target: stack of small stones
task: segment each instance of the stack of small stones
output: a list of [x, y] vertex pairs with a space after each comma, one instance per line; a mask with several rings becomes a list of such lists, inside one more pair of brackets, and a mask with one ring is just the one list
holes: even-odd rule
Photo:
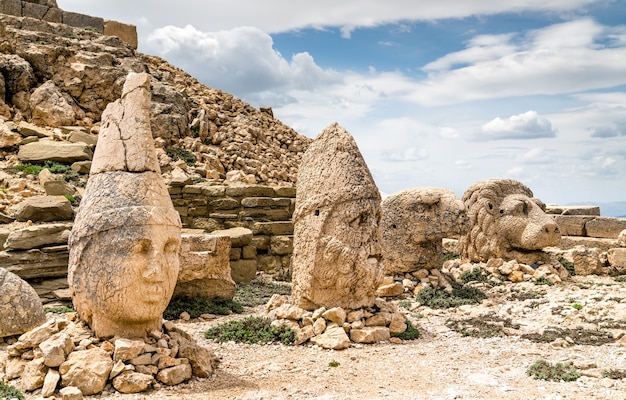
[[[158, 388], [162, 385], [176, 385], [188, 380], [193, 376], [210, 377], [217, 363], [215, 356], [208, 349], [198, 346], [190, 336], [168, 321], [163, 322], [164, 332], [152, 331], [147, 340], [133, 340], [121, 338], [102, 340], [94, 336], [92, 331], [72, 313], [53, 319], [21, 336], [8, 347], [8, 358], [5, 363], [5, 382], [21, 377], [20, 388], [27, 393], [41, 389], [41, 397], [51, 397], [60, 386], [59, 394], [61, 398], [80, 398], [84, 395], [90, 395], [116, 390], [122, 393], [136, 393]], [[72, 392], [78, 397], [71, 397]]]
[[487, 283], [498, 284], [507, 281], [515, 283], [527, 281], [547, 280], [553, 283], [558, 283], [569, 278], [569, 273], [560, 262], [554, 261], [538, 265], [530, 265], [519, 263], [515, 260], [507, 261], [497, 258], [484, 263], [472, 263], [468, 262], [462, 263], [459, 259], [451, 260], [444, 262], [441, 270], [435, 269], [422, 269], [401, 275], [386, 276], [377, 291], [378, 296], [385, 297], [406, 298], [419, 293], [422, 289], [442, 287], [451, 290], [451, 281], [463, 283], [462, 275], [478, 268], [485, 277]]
[[274, 294], [266, 306], [266, 311], [269, 317], [274, 320], [272, 324], [284, 325], [293, 329], [297, 334], [296, 346], [308, 342], [326, 349], [340, 350], [350, 347], [352, 343], [362, 343], [369, 344], [383, 341], [402, 342], [395, 336], [404, 332], [407, 328], [407, 318], [405, 314], [397, 309], [396, 305], [381, 298], [376, 298], [374, 306], [364, 309], [348, 310], [338, 307], [328, 309], [324, 307], [319, 308], [313, 311], [308, 311], [289, 303], [289, 296]]

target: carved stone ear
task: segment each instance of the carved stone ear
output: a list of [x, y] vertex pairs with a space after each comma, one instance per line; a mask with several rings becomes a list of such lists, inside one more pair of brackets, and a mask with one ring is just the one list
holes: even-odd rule
[[530, 199], [537, 204], [545, 213], [546, 210], [546, 205], [543, 201], [539, 200], [541, 199], [535, 198], [534, 197]]

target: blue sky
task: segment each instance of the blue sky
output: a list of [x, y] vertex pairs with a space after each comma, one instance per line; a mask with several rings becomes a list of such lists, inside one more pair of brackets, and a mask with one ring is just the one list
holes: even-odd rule
[[381, 191], [390, 194], [408, 187], [433, 186], [450, 188], [459, 196], [475, 181], [491, 178], [512, 178], [525, 182], [542, 201], [561, 204], [626, 201], [626, 0], [512, 0], [506, 1], [428, 0], [321, 0], [310, 2], [288, 0], [136, 1], [56, 0], [61, 8], [138, 25], [139, 51], [163, 57], [211, 87], [225, 90], [257, 107], [272, 106], [276, 118], [311, 138], [336, 120], [354, 136]]

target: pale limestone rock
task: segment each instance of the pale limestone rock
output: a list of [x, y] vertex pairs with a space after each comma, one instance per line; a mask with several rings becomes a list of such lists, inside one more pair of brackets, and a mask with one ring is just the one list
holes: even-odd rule
[[559, 245], [561, 235], [559, 228], [552, 217], [544, 212], [545, 206], [541, 201], [533, 197], [532, 191], [519, 181], [508, 179], [493, 179], [474, 183], [463, 195], [463, 201], [469, 220], [469, 231], [461, 240], [462, 258], [476, 262], [485, 262], [492, 258], [501, 258], [505, 260], [516, 260], [523, 263], [532, 264], [550, 259], [549, 255], [541, 250], [546, 247]]
[[67, 221], [73, 219], [74, 213], [71, 204], [68, 199], [63, 196], [37, 196], [28, 198], [21, 202], [15, 209], [14, 217], [18, 221], [48, 222], [55, 221]]
[[362, 310], [356, 310], [349, 312], [346, 317], [346, 321], [351, 323], [352, 322], [358, 321], [364, 318], [364, 311]]
[[317, 318], [314, 323], [313, 326], [313, 331], [316, 336], [321, 334], [325, 331], [327, 326], [326, 319], [324, 318]]
[[619, 233], [617, 240], [617, 244], [622, 247], [626, 247], [626, 228]]
[[208, 378], [212, 375], [218, 363], [218, 358], [213, 352], [206, 348], [199, 345], [193, 341], [180, 336], [169, 333], [174, 339], [175, 337], [178, 344], [178, 352], [177, 357], [188, 359], [194, 376], [202, 378]]
[[40, 125], [45, 125], [55, 127], [72, 124], [76, 118], [76, 113], [72, 105], [73, 101], [69, 95], [64, 95], [52, 80], [46, 82], [35, 90], [31, 95], [30, 100], [30, 107], [32, 111], [32, 118], [34, 123]]
[[125, 361], [133, 359], [138, 356], [143, 352], [146, 345], [143, 340], [133, 340], [121, 338], [115, 339], [115, 349], [113, 355], [113, 361]]
[[76, 191], [73, 185], [63, 180], [52, 180], [44, 183], [43, 186], [47, 196], [69, 196], [73, 195]]
[[21, 385], [22, 390], [29, 392], [40, 388], [44, 385], [44, 381], [48, 370], [48, 367], [44, 364], [44, 360], [41, 358], [37, 358], [27, 363], [21, 376], [22, 380]]
[[376, 292], [376, 296], [383, 297], [393, 297], [401, 295], [404, 291], [404, 285], [400, 282], [393, 282], [393, 283], [382, 285], [378, 288]]
[[180, 269], [174, 294], [175, 297], [196, 298], [205, 298], [210, 299], [215, 298], [232, 299], [236, 291], [236, 285], [231, 275], [230, 259], [231, 239], [227, 236], [208, 234], [183, 234], [181, 238], [180, 263]]
[[113, 366], [113, 362], [111, 358], [110, 354], [98, 347], [94, 348], [70, 353], [66, 361], [60, 365], [59, 372], [61, 375], [61, 386], [75, 386], [81, 391], [83, 395], [91, 395], [99, 393], [103, 390]]
[[0, 148], [4, 149], [5, 148], [9, 148], [18, 145], [22, 142], [22, 137], [19, 133], [13, 132], [3, 128], [1, 119], [0, 121]]
[[5, 249], [14, 250], [19, 250], [30, 249], [59, 244], [67, 244], [72, 224], [70, 223], [58, 223], [54, 224], [50, 224], [34, 225], [30, 226], [10, 232], [4, 244]]
[[58, 367], [65, 361], [67, 356], [74, 348], [74, 344], [70, 336], [64, 332], [59, 332], [39, 344], [39, 348], [42, 352], [45, 365], [49, 367]]
[[154, 146], [150, 125], [150, 76], [144, 73], [138, 74], [130, 73], [125, 82], [121, 99], [109, 104], [102, 115], [102, 122], [99, 135], [99, 143], [94, 155], [91, 170], [92, 175], [104, 172], [120, 171], [137, 172], [143, 172], [150, 171], [160, 173], [160, 169]]
[[284, 304], [276, 308], [274, 312], [276, 317], [276, 318], [283, 319], [299, 320], [304, 316], [305, 310], [297, 306], [290, 304]]
[[619, 234], [626, 228], [626, 219], [622, 218], [602, 217], [596, 217], [585, 224], [586, 236], [598, 238], [608, 238], [613, 239], [618, 238]]
[[294, 213], [293, 293], [294, 302], [304, 309], [313, 310], [321, 306], [354, 309], [373, 305], [376, 290], [382, 278], [382, 273], [379, 223], [381, 219], [380, 194], [353, 138], [344, 128], [335, 123], [324, 129], [311, 145], [304, 155], [298, 171], [296, 209]]
[[25, 121], [21, 121], [18, 125], [18, 130], [21, 135], [25, 137], [32, 136], [39, 138], [43, 138], [52, 137], [53, 135], [52, 131], [46, 128], [42, 127], [29, 123]]
[[28, 283], [20, 278], [16, 275], [0, 267], [0, 337], [12, 336], [24, 333], [42, 324], [46, 321], [45, 315], [41, 301], [36, 292]]
[[63, 388], [59, 390], [59, 393], [61, 397], [61, 400], [82, 400], [83, 398], [83, 394], [79, 388], [71, 386], [68, 386]]
[[402, 312], [397, 312], [393, 314], [391, 322], [389, 325], [389, 330], [391, 335], [397, 335], [406, 331], [407, 327], [407, 318]]
[[304, 326], [301, 328], [296, 329], [297, 338], [295, 342], [293, 343], [296, 345], [300, 345], [311, 339], [311, 338], [315, 336], [313, 326], [309, 325], [308, 326]]
[[385, 270], [385, 274], [391, 275], [415, 271], [424, 268], [441, 268], [443, 260], [442, 238], [459, 236], [466, 232], [468, 223], [463, 204], [450, 189], [427, 187], [418, 187], [404, 190], [389, 196], [382, 201], [382, 208], [381, 231]]
[[574, 268], [576, 275], [605, 275], [606, 269], [600, 257], [602, 252], [596, 248], [586, 248], [582, 246], [577, 246], [571, 250], [574, 266]]
[[127, 394], [144, 392], [150, 388], [154, 382], [154, 378], [152, 375], [129, 371], [125, 371], [113, 379], [112, 384], [117, 391]]
[[191, 378], [192, 376], [192, 367], [188, 364], [183, 364], [165, 369], [159, 371], [157, 375], [157, 380], [167, 385], [176, 385], [181, 383]]
[[383, 311], [366, 318], [365, 323], [366, 326], [388, 326], [392, 321], [393, 314], [389, 312]]
[[350, 332], [350, 338], [353, 342], [358, 343], [368, 343], [368, 344], [381, 342], [382, 341], [389, 340], [390, 336], [390, 332], [389, 328], [380, 326], [369, 326], [361, 329], [352, 329]]
[[74, 162], [92, 160], [93, 154], [89, 146], [83, 143], [71, 143], [42, 140], [21, 145], [17, 155], [19, 160], [23, 162], [42, 162], [48, 160], [69, 164]]
[[325, 349], [341, 350], [350, 347], [351, 344], [350, 339], [342, 326], [338, 326], [335, 324], [330, 324], [326, 329], [321, 335], [317, 335], [310, 339], [311, 343], [319, 346]]
[[38, 347], [42, 342], [60, 331], [59, 323], [55, 320], [51, 320], [46, 322], [44, 317], [44, 323], [30, 330], [19, 337], [17, 342], [13, 346], [15, 349], [20, 350], [30, 349]]
[[178, 275], [181, 223], [160, 173], [150, 127], [150, 84], [148, 75], [129, 73], [121, 99], [109, 105], [103, 115], [99, 141], [85, 193], [69, 240], [70, 252], [68, 279], [75, 307], [80, 317], [88, 323], [98, 337], [118, 336], [131, 338], [144, 337], [150, 332], [161, 330], [162, 314], [172, 296]]
[[50, 397], [53, 395], [60, 380], [60, 376], [59, 372], [54, 369], [49, 369], [45, 377], [41, 393], [41, 396], [45, 398]]
[[607, 253], [608, 261], [614, 273], [621, 274], [626, 273], [626, 248], [622, 247], [623, 248], [614, 248], [610, 249]]
[[136, 50], [138, 46], [137, 30], [135, 25], [127, 24], [116, 21], [106, 20], [104, 22], [104, 34], [106, 35], [119, 37], [121, 40], [130, 45]]
[[9, 381], [22, 376], [25, 367], [28, 361], [21, 358], [16, 358], [12, 357], [7, 360], [4, 369], [4, 380]]
[[339, 307], [334, 307], [329, 309], [322, 314], [322, 317], [328, 321], [336, 324], [342, 326], [346, 320], [346, 312], [343, 308]]

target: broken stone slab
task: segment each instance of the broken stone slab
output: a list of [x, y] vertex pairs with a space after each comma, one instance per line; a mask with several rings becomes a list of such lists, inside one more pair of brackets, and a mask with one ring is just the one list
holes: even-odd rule
[[48, 160], [63, 163], [70, 164], [74, 162], [81, 161], [92, 160], [93, 154], [88, 145], [84, 143], [79, 143], [59, 142], [42, 140], [36, 142], [30, 143], [20, 146], [18, 153], [18, 159], [23, 162], [43, 162]]
[[30, 361], [25, 365], [24, 370], [21, 377], [22, 378], [21, 387], [23, 391], [30, 392], [36, 390], [40, 388], [44, 385], [44, 381], [48, 370], [48, 367], [44, 364], [44, 360], [41, 358], [37, 358]]
[[52, 397], [60, 380], [60, 375], [57, 370], [51, 368], [48, 371], [44, 379], [43, 387], [42, 388], [41, 395], [43, 398]]
[[59, 370], [62, 386], [73, 386], [79, 389], [83, 395], [93, 395], [99, 393], [104, 389], [113, 366], [113, 361], [109, 353], [99, 347], [85, 350], [75, 351], [70, 354], [65, 362], [60, 365]]
[[56, 221], [65, 221], [72, 220], [75, 215], [70, 202], [65, 196], [37, 196], [28, 198], [17, 205], [15, 209], [14, 216], [17, 221], [47, 222]]
[[154, 377], [150, 374], [148, 374], [130, 371], [124, 371], [112, 380], [112, 384], [115, 389], [121, 393], [129, 394], [134, 393], [138, 393], [146, 391], [151, 387], [154, 382]]
[[389, 340], [390, 336], [390, 332], [389, 328], [380, 326], [370, 326], [359, 329], [350, 329], [350, 338], [353, 342], [358, 343], [365, 343], [369, 344], [373, 343], [377, 343], [382, 341]]
[[191, 379], [192, 375], [192, 367], [188, 364], [183, 364], [171, 367], [160, 370], [156, 376], [157, 380], [169, 386], [177, 385], [187, 380]]
[[49, 367], [59, 367], [66, 359], [67, 355], [71, 353], [74, 348], [74, 344], [70, 336], [65, 332], [59, 332], [39, 344], [39, 348], [41, 351], [43, 356], [44, 364]]
[[329, 324], [326, 329], [321, 335], [315, 336], [309, 340], [311, 343], [319, 346], [325, 349], [341, 350], [350, 347], [351, 343], [350, 339], [343, 328], [335, 324]]
[[69, 183], [63, 180], [51, 180], [44, 183], [43, 186], [47, 196], [73, 196], [76, 191], [75, 187]]
[[4, 244], [5, 249], [12, 250], [24, 250], [45, 247], [57, 244], [67, 244], [70, 231], [72, 227], [72, 223], [58, 223], [54, 224], [50, 224], [34, 225], [10, 232]]
[[601, 217], [597, 217], [592, 220], [588, 221], [585, 225], [587, 236], [599, 238], [610, 238], [615, 239], [618, 237], [622, 230], [626, 229], [626, 219], [622, 218]]
[[595, 217], [588, 215], [554, 215], [554, 218], [560, 229], [563, 236], [587, 236], [586, 228], [585, 227], [586, 223]]
[[609, 264], [611, 265], [612, 273], [618, 274], [622, 274], [626, 273], [626, 248], [623, 247], [619, 248], [615, 248], [609, 249], [607, 253], [608, 259]]
[[94, 148], [97, 144], [98, 136], [93, 134], [88, 133], [81, 130], [72, 130], [68, 137], [68, 141], [72, 143], [84, 143]]
[[548, 204], [546, 207], [546, 213], [551, 214], [561, 215], [576, 216], [600, 216], [600, 206], [564, 206], [552, 204]]
[[42, 304], [34, 289], [28, 283], [21, 279], [16, 275], [0, 267], [0, 337], [12, 336], [24, 333], [44, 323], [46, 319]]
[[247, 245], [251, 243], [253, 235], [251, 230], [243, 227], [238, 227], [234, 228], [227, 229], [221, 230], [217, 230], [210, 233], [213, 235], [226, 236], [230, 237], [231, 243], [231, 247], [242, 247]]
[[48, 249], [33, 249], [25, 251], [4, 251], [0, 252], [0, 267], [6, 269], [24, 279], [67, 277], [69, 254], [67, 250], [67, 246], [64, 246], [58, 251], [47, 252]]
[[42, 127], [23, 121], [21, 121], [18, 125], [17, 129], [20, 134], [25, 137], [31, 136], [35, 136], [39, 138], [53, 137], [53, 132], [46, 128]]
[[257, 267], [257, 261], [255, 260], [239, 259], [241, 260], [232, 261], [230, 262], [231, 270], [231, 277], [237, 284], [242, 283], [246, 283], [252, 281], [256, 277]]

